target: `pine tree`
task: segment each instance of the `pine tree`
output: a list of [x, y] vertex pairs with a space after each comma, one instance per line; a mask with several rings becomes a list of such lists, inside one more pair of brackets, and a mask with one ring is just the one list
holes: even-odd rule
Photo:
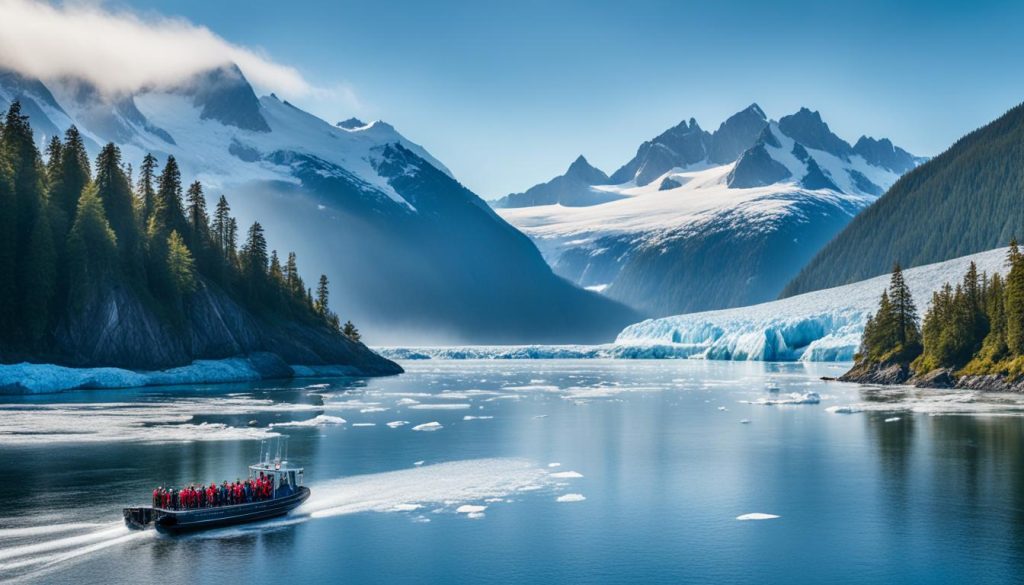
[[183, 208], [182, 197], [182, 184], [179, 168], [173, 156], [169, 156], [158, 181], [159, 185], [156, 194], [151, 219], [156, 221], [156, 226], [161, 235], [168, 234], [172, 231], [177, 231], [180, 235], [189, 231]]
[[238, 226], [236, 218], [230, 216], [227, 226], [225, 240], [226, 253], [230, 264], [234, 266], [238, 266]]
[[62, 157], [63, 145], [59, 137], [55, 135], [50, 138], [46, 151], [47, 159], [46, 168], [48, 177], [52, 179], [59, 177], [62, 166]]
[[211, 228], [213, 241], [216, 247], [225, 259], [229, 257], [227, 253], [228, 234], [229, 224], [231, 219], [230, 212], [230, 207], [225, 197], [221, 195], [216, 205]]
[[176, 294], [182, 296], [192, 293], [197, 287], [193, 257], [183, 239], [177, 231], [172, 231], [167, 240], [167, 266]]
[[84, 190], [91, 181], [91, 172], [88, 157], [81, 134], [74, 125], [65, 132], [65, 138], [60, 157], [60, 171], [58, 177], [52, 179], [51, 199], [58, 209], [62, 211], [68, 227], [73, 223], [79, 200]]
[[295, 252], [290, 252], [284, 269], [287, 288], [295, 298], [303, 298], [303, 291], [305, 287], [298, 273], [297, 266], [297, 258]]
[[328, 305], [329, 299], [329, 282], [327, 276], [321, 273], [316, 292], [315, 308], [318, 314], [323, 317], [326, 317], [329, 311]]
[[351, 320], [346, 322], [341, 330], [342, 333], [353, 341], [357, 341], [357, 342], [361, 339], [361, 335], [359, 334], [358, 330], [354, 325]]
[[890, 282], [889, 295], [892, 304], [895, 332], [895, 340], [898, 345], [905, 346], [919, 343], [920, 335], [916, 308], [909, 288], [905, 282], [900, 266], [897, 262], [893, 269]]
[[147, 154], [144, 158], [141, 166], [138, 187], [138, 204], [140, 222], [142, 226], [148, 226], [154, 208], [156, 195], [155, 190], [157, 159], [151, 154]]
[[195, 180], [190, 186], [187, 193], [187, 201], [186, 214], [190, 231], [188, 240], [191, 248], [197, 250], [204, 248], [209, 237], [210, 228], [209, 219], [206, 208], [206, 202], [201, 183]]
[[262, 281], [267, 272], [268, 257], [267, 252], [267, 243], [262, 226], [259, 222], [254, 222], [249, 230], [246, 242], [242, 249], [242, 253], [243, 265], [247, 275], [253, 282], [258, 281]]
[[51, 211], [46, 194], [46, 173], [27, 116], [22, 115], [20, 103], [16, 100], [10, 105], [4, 121], [2, 140], [0, 144], [0, 161], [6, 166], [12, 188], [13, 200], [8, 203], [13, 207], [15, 275], [16, 291], [15, 330], [10, 332], [10, 337], [33, 343], [41, 341], [50, 325], [51, 305], [56, 293], [56, 280], [57, 252], [53, 239]]
[[97, 158], [95, 186], [98, 197], [104, 207], [106, 219], [115, 233], [121, 259], [131, 273], [136, 274], [141, 270], [141, 235], [135, 214], [131, 183], [122, 165], [120, 149], [111, 142], [103, 148]]
[[1019, 356], [1024, 355], [1024, 259], [1018, 247], [1017, 241], [1013, 239], [1010, 244], [1010, 248], [1007, 259], [1009, 268], [1005, 284], [1005, 298], [1004, 302], [1006, 317], [1006, 340], [1009, 353], [1013, 356]]
[[285, 281], [283, 270], [276, 250], [271, 251], [270, 261], [269, 276], [276, 286], [283, 288]]
[[86, 188], [81, 197], [75, 215], [75, 220], [69, 232], [67, 244], [70, 273], [70, 282], [72, 299], [79, 299], [114, 271], [118, 260], [117, 236], [108, 221], [96, 184], [92, 184]]

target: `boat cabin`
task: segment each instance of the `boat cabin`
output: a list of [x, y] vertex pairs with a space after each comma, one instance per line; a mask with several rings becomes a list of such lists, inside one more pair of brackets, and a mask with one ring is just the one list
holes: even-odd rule
[[273, 491], [271, 498], [285, 497], [292, 494], [303, 485], [303, 468], [290, 465], [287, 461], [276, 460], [262, 462], [249, 466], [249, 479], [254, 480], [262, 476], [270, 478]]

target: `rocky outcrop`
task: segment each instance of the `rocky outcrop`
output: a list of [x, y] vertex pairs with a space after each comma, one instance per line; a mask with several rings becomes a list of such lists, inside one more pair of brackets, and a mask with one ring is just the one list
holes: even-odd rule
[[869, 384], [898, 385], [906, 383], [912, 376], [912, 372], [907, 364], [889, 362], [877, 363], [879, 362], [858, 361], [853, 368], [838, 378], [839, 381]]
[[53, 361], [76, 367], [110, 366], [138, 370], [158, 370], [188, 364], [198, 359], [220, 359], [246, 355], [263, 377], [287, 377], [291, 371], [288, 364], [318, 366], [335, 365], [352, 367], [352, 372], [364, 375], [387, 375], [401, 373], [401, 369], [397, 364], [374, 353], [365, 346], [319, 323], [307, 323], [284, 317], [258, 316], [241, 306], [215, 285], [207, 281], [200, 281], [198, 289], [187, 301], [181, 318], [169, 318], [153, 303], [148, 303], [127, 284], [107, 284], [84, 299], [79, 299], [55, 332], [55, 355]]
[[939, 389], [957, 389], [984, 392], [1001, 392], [1024, 393], [1024, 378], [1012, 380], [1001, 374], [977, 375], [967, 375], [957, 376], [952, 369], [942, 368], [921, 374], [915, 374], [908, 364], [894, 363], [896, 362], [880, 363], [861, 361], [855, 364], [853, 368], [838, 378], [838, 381], [868, 384], [895, 385], [905, 384], [920, 388]]

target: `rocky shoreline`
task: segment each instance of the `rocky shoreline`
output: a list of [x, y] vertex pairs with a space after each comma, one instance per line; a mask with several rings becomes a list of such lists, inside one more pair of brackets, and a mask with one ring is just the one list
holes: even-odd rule
[[837, 381], [866, 384], [889, 385], [907, 385], [919, 388], [942, 389], [958, 389], [985, 392], [1024, 393], [1024, 378], [1011, 381], [1000, 374], [956, 376], [951, 369], [938, 369], [922, 374], [915, 373], [908, 364], [896, 363], [857, 362], [853, 368], [838, 378]]

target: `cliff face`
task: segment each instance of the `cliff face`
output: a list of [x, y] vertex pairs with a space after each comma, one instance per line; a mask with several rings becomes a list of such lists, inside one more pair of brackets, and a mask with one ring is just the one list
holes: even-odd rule
[[110, 366], [132, 369], [153, 370], [183, 365], [198, 359], [218, 359], [264, 352], [275, 354], [288, 364], [303, 365], [346, 365], [365, 375], [386, 375], [402, 373], [400, 366], [374, 353], [364, 345], [321, 325], [312, 325], [291, 320], [257, 316], [238, 304], [213, 284], [201, 280], [197, 291], [187, 300], [183, 320], [172, 321], [159, 314], [140, 299], [129, 286], [118, 284], [104, 285], [76, 303], [76, 309], [66, 315], [55, 333], [55, 358], [73, 367]]
[[1024, 393], [1024, 379], [1011, 379], [1001, 374], [979, 375], [955, 375], [951, 369], [942, 368], [923, 373], [916, 373], [908, 365], [894, 362], [880, 363], [862, 361], [856, 363], [853, 368], [838, 378], [839, 381], [866, 384], [889, 385], [907, 385], [920, 388], [943, 389], [957, 389], [986, 392]]

